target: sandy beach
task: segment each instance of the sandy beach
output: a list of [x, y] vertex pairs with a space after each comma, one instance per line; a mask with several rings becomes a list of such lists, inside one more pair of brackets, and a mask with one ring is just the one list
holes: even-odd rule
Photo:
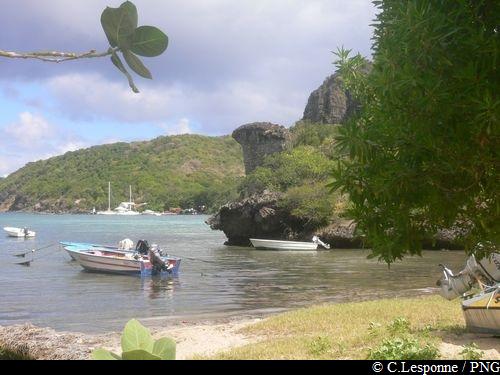
[[[40, 328], [27, 324], [7, 327], [0, 327], [0, 345], [39, 360], [88, 360], [93, 349], [100, 347], [120, 353], [120, 332], [96, 335], [66, 332], [58, 332], [48, 328]], [[171, 337], [177, 342], [177, 360], [187, 360], [199, 357], [207, 357], [249, 344], [257, 343], [266, 337], [241, 332], [243, 329], [263, 320], [259, 319], [234, 320], [225, 322], [192, 324], [183, 324], [170, 328], [152, 328], [151, 331], [154, 338]], [[484, 353], [483, 359], [500, 359], [500, 346], [499, 339], [488, 335], [466, 334], [458, 336], [450, 334], [444, 337], [439, 347], [442, 359], [458, 359], [465, 345], [474, 341]]]
[[[41, 328], [28, 324], [4, 327], [0, 326], [0, 345], [9, 349], [40, 360], [85, 360], [90, 359], [90, 355], [93, 349], [100, 347], [120, 353], [120, 332], [94, 335], [68, 332], [58, 332], [49, 328]], [[171, 328], [152, 328], [151, 332], [154, 338], [171, 337], [177, 342], [177, 360], [192, 359], [195, 356], [210, 356], [222, 351], [252, 343], [257, 342], [260, 337], [242, 334], [240, 330], [262, 319], [246, 319], [248, 320], [193, 324], [181, 324]]]

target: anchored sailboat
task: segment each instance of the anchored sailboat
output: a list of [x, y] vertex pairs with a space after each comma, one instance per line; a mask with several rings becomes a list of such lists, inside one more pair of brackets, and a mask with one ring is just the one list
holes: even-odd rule
[[108, 182], [108, 207], [107, 211], [100, 211], [96, 213], [99, 215], [113, 215], [117, 214], [115, 212], [111, 210], [111, 182]]
[[119, 206], [113, 210], [111, 210], [111, 184], [109, 181], [108, 186], [108, 211], [101, 211], [96, 214], [101, 215], [111, 215], [132, 216], [136, 216], [141, 214], [135, 210], [136, 205], [132, 199], [132, 188], [133, 187], [129, 186], [130, 193], [128, 202], [121, 202]]

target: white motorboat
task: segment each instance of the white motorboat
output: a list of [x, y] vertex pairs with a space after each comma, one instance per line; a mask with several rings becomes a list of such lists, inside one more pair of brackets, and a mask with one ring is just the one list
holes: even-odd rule
[[[468, 330], [472, 332], [500, 335], [500, 253], [494, 253], [487, 257], [481, 260], [477, 260], [473, 255], [467, 259], [465, 268], [456, 275], [449, 269], [443, 265], [439, 265], [443, 268], [443, 277], [439, 280], [437, 284], [441, 289], [441, 295], [446, 299], [451, 300], [460, 297], [462, 298], [462, 308]], [[480, 291], [476, 293], [470, 291], [473, 287], [477, 287]]]
[[130, 274], [144, 274], [144, 271], [153, 268], [159, 261], [161, 270], [173, 274], [177, 274], [180, 266], [181, 259], [176, 257], [158, 255], [155, 260], [151, 254], [147, 255], [136, 252], [128, 251], [122, 251], [115, 248], [97, 245], [80, 243], [61, 243], [65, 251], [83, 268], [87, 271], [105, 273]]
[[254, 239], [250, 239], [250, 240], [253, 246], [257, 249], [273, 250], [294, 251], [314, 251], [318, 249], [318, 243], [310, 242], [283, 241], [277, 240]]
[[11, 237], [24, 238], [32, 238], [36, 236], [36, 232], [29, 230], [26, 228], [5, 227], [4, 227], [4, 231]]
[[478, 294], [463, 300], [462, 307], [466, 325], [470, 331], [480, 333], [491, 333], [500, 335], [500, 282], [496, 286], [485, 288], [485, 290]]

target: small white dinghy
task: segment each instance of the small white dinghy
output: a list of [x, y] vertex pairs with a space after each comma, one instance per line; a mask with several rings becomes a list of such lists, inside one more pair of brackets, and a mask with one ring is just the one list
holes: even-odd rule
[[312, 242], [306, 242], [288, 241], [276, 240], [254, 239], [250, 239], [253, 246], [257, 249], [270, 250], [293, 251], [317, 251], [320, 244], [326, 249], [330, 249], [329, 245], [323, 243], [319, 238], [315, 236]]
[[26, 228], [5, 227], [4, 227], [4, 231], [11, 237], [24, 238], [32, 238], [36, 236], [36, 232], [29, 230]]

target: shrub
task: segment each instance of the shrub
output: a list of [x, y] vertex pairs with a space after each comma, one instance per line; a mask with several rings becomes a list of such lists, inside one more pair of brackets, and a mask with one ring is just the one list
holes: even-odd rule
[[333, 162], [317, 149], [311, 146], [301, 146], [291, 150], [269, 156], [261, 167], [257, 168], [253, 173], [246, 177], [241, 186], [240, 191], [245, 194], [251, 194], [266, 189], [282, 191], [283, 192], [290, 188], [304, 184], [320, 181], [325, 181], [330, 178], [330, 174], [333, 168]]
[[158, 340], [153, 340], [149, 330], [140, 324], [137, 320], [133, 319], [127, 323], [122, 334], [121, 340], [122, 352], [121, 356], [101, 348], [95, 349], [92, 354], [92, 359], [97, 360], [174, 360], [176, 355], [176, 342], [169, 338], [162, 338]]
[[410, 324], [408, 320], [403, 317], [399, 317], [395, 319], [389, 324], [388, 329], [391, 333], [395, 334], [397, 333], [401, 334], [405, 333], [409, 333], [410, 329]]
[[329, 124], [319, 124], [304, 122], [298, 122], [294, 127], [290, 129], [292, 136], [292, 143], [293, 147], [304, 146], [306, 145], [318, 147], [323, 145], [325, 143], [329, 143], [329, 140], [333, 140], [338, 134], [338, 126]]
[[464, 345], [464, 349], [460, 352], [460, 354], [464, 360], [480, 360], [484, 356], [484, 352], [480, 350], [476, 343], [471, 342], [470, 344]]
[[414, 338], [410, 336], [403, 337], [397, 337], [384, 340], [380, 346], [375, 349], [371, 349], [368, 359], [373, 360], [430, 360], [439, 358], [439, 350], [432, 344], [428, 343], [424, 345]]
[[319, 356], [324, 354], [331, 350], [331, 345], [330, 340], [326, 337], [319, 336], [319, 337], [314, 338], [308, 345], [309, 353], [316, 356]]
[[284, 208], [290, 211], [292, 215], [304, 222], [307, 229], [315, 229], [319, 227], [327, 225], [333, 216], [336, 199], [335, 195], [331, 195], [326, 187], [324, 183], [314, 183], [290, 188], [285, 194], [283, 198], [279, 203], [280, 207]]

